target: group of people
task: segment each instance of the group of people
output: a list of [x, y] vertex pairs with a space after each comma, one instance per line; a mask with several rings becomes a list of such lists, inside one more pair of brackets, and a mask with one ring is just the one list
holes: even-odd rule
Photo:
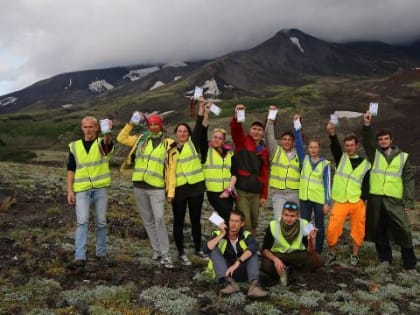
[[[173, 235], [180, 263], [187, 266], [192, 264], [184, 249], [184, 224], [187, 206], [189, 212], [195, 256], [209, 260], [208, 269], [224, 287], [220, 293], [229, 294], [240, 291], [236, 281], [249, 280], [248, 296], [257, 298], [267, 296], [268, 292], [258, 286], [261, 273], [270, 279], [287, 283], [287, 273], [291, 274], [298, 285], [305, 286], [302, 272], [316, 269], [324, 263], [331, 265], [336, 259], [336, 245], [342, 233], [346, 219], [350, 216], [351, 236], [353, 243], [350, 264], [355, 267], [360, 263], [359, 251], [365, 239], [375, 242], [378, 258], [383, 265], [390, 266], [392, 262], [391, 239], [400, 245], [404, 270], [416, 275], [416, 259], [413, 247], [410, 226], [406, 213], [410, 209], [414, 209], [414, 176], [408, 155], [393, 144], [392, 134], [386, 130], [379, 131], [376, 146], [371, 124], [372, 116], [368, 111], [364, 116], [363, 139], [367, 157], [359, 156], [359, 142], [355, 133], [344, 136], [344, 151], [339, 143], [334, 125], [329, 121], [327, 128], [336, 169], [332, 180], [330, 161], [320, 155], [320, 139], [311, 136], [305, 150], [299, 114], [294, 116], [294, 128], [281, 134], [280, 141], [276, 141], [274, 133], [275, 118], [268, 116], [266, 122], [254, 121], [247, 134], [237, 114], [245, 109], [245, 105], [237, 104], [229, 126], [234, 148], [226, 144], [227, 131], [215, 128], [208, 139], [210, 103], [201, 97], [198, 102], [198, 114], [193, 131], [187, 123], [176, 124], [174, 140], [166, 136], [162, 117], [156, 114], [142, 116], [148, 129], [139, 135], [132, 135], [133, 127], [140, 122], [134, 114], [117, 136], [117, 142], [132, 148], [124, 164], [134, 165], [132, 178], [135, 200], [153, 250], [152, 259], [157, 260], [166, 268], [174, 268], [170, 252], [164, 212], [165, 200], [172, 205], [173, 219]], [[94, 117], [85, 117], [82, 121], [83, 138], [69, 144], [69, 154], [67, 178], [67, 198], [69, 204], [75, 204], [77, 221], [74, 267], [84, 267], [86, 259], [86, 247], [90, 202], [95, 204], [96, 259], [106, 260], [106, 230], [107, 188], [110, 184], [109, 159], [115, 148], [109, 132], [98, 138], [99, 124]], [[208, 241], [202, 244], [201, 213], [205, 192], [212, 207], [224, 220]], [[272, 199], [273, 220], [269, 222], [260, 251], [256, 240], [260, 206], [266, 203], [269, 193]], [[323, 249], [325, 234], [328, 248], [326, 259], [320, 255]], [[324, 218], [330, 211], [330, 219], [325, 233]]]

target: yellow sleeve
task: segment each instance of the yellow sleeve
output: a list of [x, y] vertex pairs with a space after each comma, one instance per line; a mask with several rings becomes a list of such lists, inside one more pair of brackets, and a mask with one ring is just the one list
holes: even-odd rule
[[136, 135], [130, 135], [131, 131], [132, 131], [133, 127], [132, 125], [127, 123], [119, 133], [117, 137], [117, 141], [120, 143], [130, 147], [132, 147], [135, 145], [138, 138], [138, 136]]

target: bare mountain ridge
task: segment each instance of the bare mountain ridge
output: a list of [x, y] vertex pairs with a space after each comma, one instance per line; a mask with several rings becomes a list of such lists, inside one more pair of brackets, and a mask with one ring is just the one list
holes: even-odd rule
[[228, 54], [210, 61], [194, 62], [171, 65], [144, 65], [72, 72], [58, 75], [35, 83], [27, 88], [0, 97], [0, 114], [23, 111], [40, 103], [45, 109], [90, 103], [110, 97], [116, 98], [134, 93], [140, 94], [154, 88], [164, 89], [176, 80], [180, 81], [185, 80], [186, 84], [180, 86], [178, 94], [184, 95], [193, 89], [195, 85], [201, 85], [213, 78], [221, 94], [218, 96], [226, 99], [235, 96], [252, 95], [261, 96], [261, 89], [266, 86], [278, 84], [299, 85], [307, 81], [307, 76], [341, 76], [349, 75], [380, 76], [390, 74], [401, 69], [408, 69], [420, 65], [420, 46], [418, 41], [409, 46], [396, 46], [378, 42], [357, 42], [342, 44], [324, 41], [294, 29], [280, 30], [275, 36], [251, 49]]

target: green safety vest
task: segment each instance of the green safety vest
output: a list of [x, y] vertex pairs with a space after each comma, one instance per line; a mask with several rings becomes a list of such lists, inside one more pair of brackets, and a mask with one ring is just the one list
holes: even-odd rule
[[274, 156], [272, 160], [270, 173], [269, 180], [269, 185], [274, 188], [281, 189], [293, 189], [297, 190], [299, 188], [300, 172], [300, 166], [299, 162], [298, 157], [295, 152], [295, 155], [290, 161], [285, 151], [278, 145], [275, 152]]
[[166, 139], [154, 148], [151, 140], [149, 140], [147, 144], [143, 149], [139, 146], [136, 151], [136, 155], [135, 164], [134, 170], [132, 178], [133, 181], [143, 181], [152, 186], [162, 188], [164, 187], [164, 166], [166, 151], [167, 151], [166, 144]]
[[343, 203], [348, 202], [355, 203], [360, 200], [361, 194], [361, 190], [363, 179], [365, 175], [370, 168], [370, 163], [365, 159], [353, 170], [349, 156], [345, 153], [343, 153], [338, 165], [338, 167], [334, 176], [333, 184], [332, 189], [332, 193], [331, 197], [337, 202]]
[[204, 176], [199, 154], [197, 152], [191, 140], [187, 140], [189, 141], [183, 146], [181, 153], [178, 152], [178, 156], [176, 170], [176, 187], [181, 186], [187, 184], [194, 184], [200, 182], [204, 180]]
[[231, 172], [230, 174], [232, 152], [230, 150], [224, 158], [213, 148], [209, 148], [206, 161], [204, 165], [204, 176], [206, 184], [207, 191], [214, 192], [220, 192], [224, 190], [229, 187]]
[[274, 239], [274, 241], [271, 250], [274, 254], [275, 252], [284, 253], [288, 253], [299, 250], [305, 250], [305, 246], [302, 241], [303, 235], [303, 226], [309, 223], [305, 219], [299, 218], [300, 229], [299, 234], [291, 245], [284, 237], [282, 233], [279, 220], [272, 220], [270, 223], [270, 231]]
[[403, 195], [403, 189], [402, 174], [403, 168], [408, 158], [408, 153], [402, 152], [394, 157], [389, 163], [383, 154], [376, 150], [374, 162], [371, 170], [370, 179], [370, 193], [377, 195], [383, 195], [396, 198], [401, 199]]
[[331, 163], [327, 160], [323, 160], [317, 164], [313, 170], [310, 160], [310, 156], [306, 155], [303, 163], [300, 180], [299, 191], [299, 199], [304, 200], [309, 200], [321, 204], [325, 204], [325, 192], [323, 180], [323, 175], [324, 169]]
[[101, 138], [98, 138], [91, 146], [89, 153], [87, 153], [82, 140], [78, 140], [70, 143], [69, 148], [75, 159], [76, 169], [74, 177], [73, 188], [74, 192], [80, 192], [95, 188], [96, 189], [110, 186], [111, 180], [109, 166], [109, 156], [103, 156], [100, 152], [99, 147]]
[[[244, 251], [247, 249], [247, 245], [245, 241], [245, 240], [250, 234], [250, 232], [244, 230], [243, 235], [243, 239], [239, 240], [239, 244], [240, 248]], [[228, 241], [228, 240], [224, 238], [219, 241], [218, 245], [217, 245], [222, 254], [223, 255], [226, 250]], [[212, 278], [215, 278], [215, 275], [213, 262], [210, 258], [209, 260], [206, 271]], [[212, 232], [217, 236], [221, 234], [220, 230]]]

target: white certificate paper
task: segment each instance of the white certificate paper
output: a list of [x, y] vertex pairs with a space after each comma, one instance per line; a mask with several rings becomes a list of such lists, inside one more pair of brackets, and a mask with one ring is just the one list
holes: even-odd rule
[[214, 104], [211, 104], [210, 109], [211, 112], [217, 116], [219, 116], [222, 110], [221, 109], [221, 108]]
[[268, 118], [270, 120], [275, 120], [277, 115], [278, 111], [277, 109], [270, 109], [268, 115], [267, 119]]
[[378, 108], [379, 104], [375, 102], [371, 102], [369, 107], [369, 111], [372, 116], [377, 116], [378, 114]]
[[333, 125], [338, 126], [338, 118], [336, 114], [331, 114], [330, 117], [330, 121]]
[[295, 121], [294, 119], [294, 128], [295, 130], [299, 130], [302, 129], [302, 125], [301, 124], [300, 119], [296, 119]]
[[220, 226], [221, 223], [224, 223], [224, 219], [221, 217], [215, 212], [214, 211], [210, 217], [209, 216], [209, 221], [217, 226]]
[[245, 122], [245, 110], [243, 109], [239, 110], [237, 110], [237, 122], [241, 122], [239, 123]]
[[193, 95], [194, 100], [198, 100], [202, 95], [203, 97], [203, 89], [197, 86], [196, 85], [194, 92], [194, 97]]

